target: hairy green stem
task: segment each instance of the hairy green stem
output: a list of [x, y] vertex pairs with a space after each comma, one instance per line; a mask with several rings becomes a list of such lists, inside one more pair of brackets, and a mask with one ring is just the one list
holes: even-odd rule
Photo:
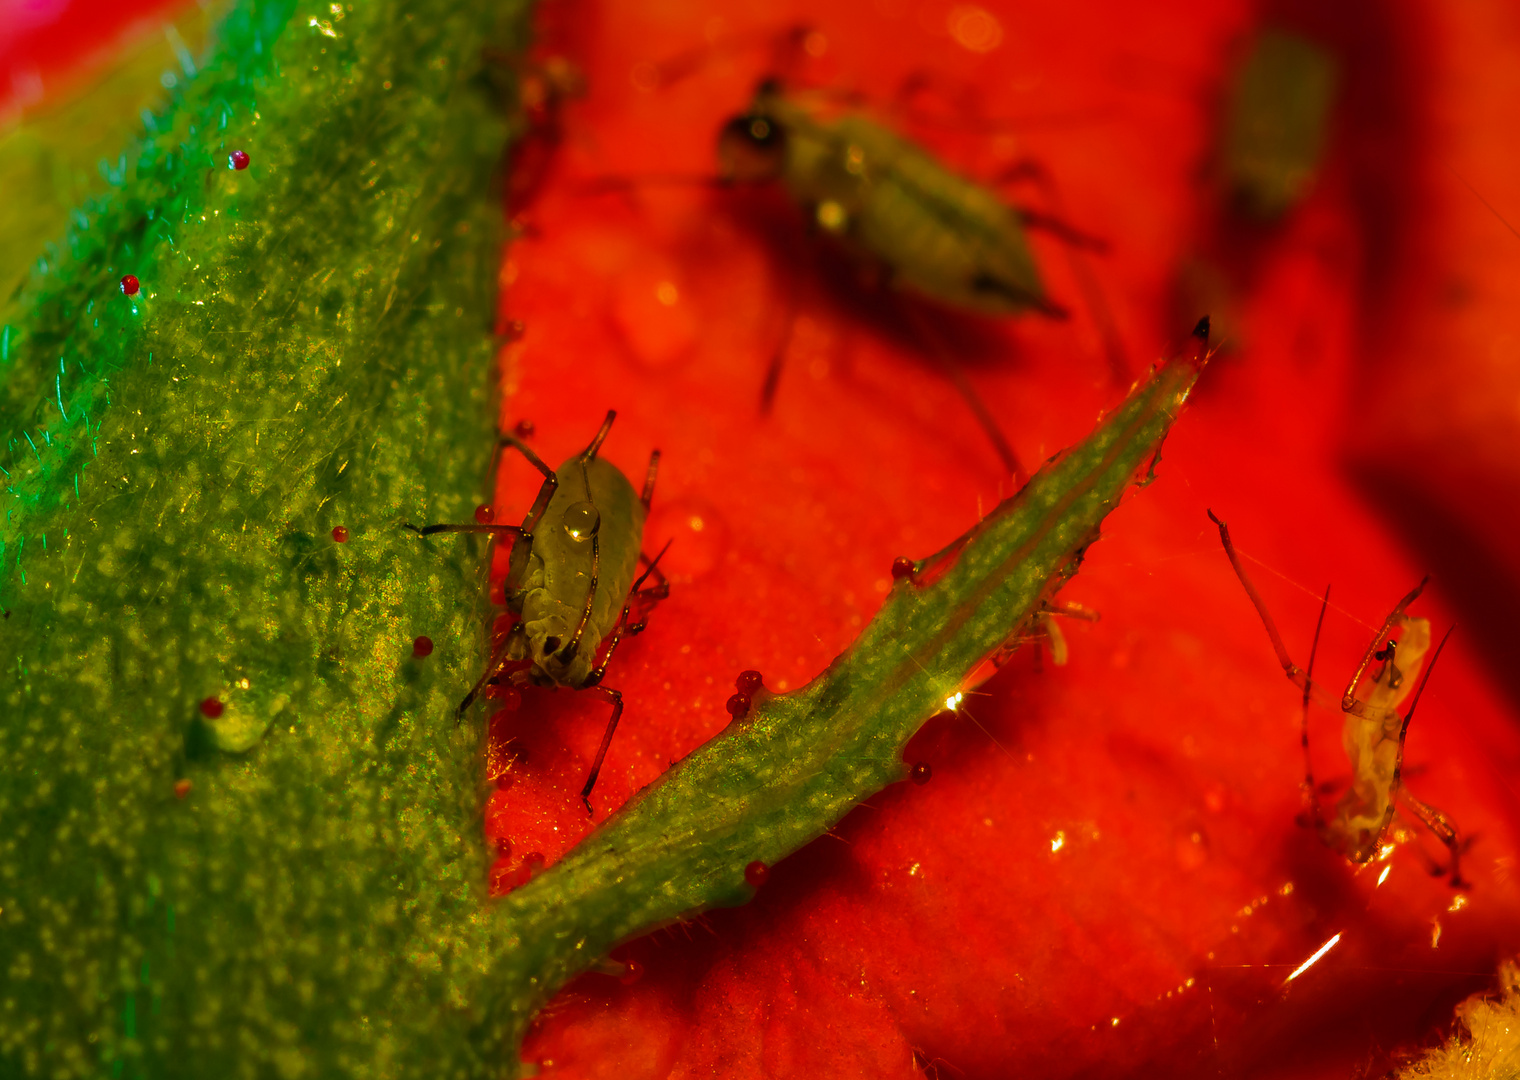
[[1077, 569], [1086, 548], [1139, 469], [1151, 465], [1202, 364], [1202, 342], [1195, 357], [1157, 370], [1086, 440], [1040, 470], [1022, 491], [1004, 502], [946, 550], [923, 563], [916, 577], [899, 580], [859, 639], [817, 678], [791, 694], [760, 697], [751, 713], [672, 768], [548, 871], [506, 897], [500, 908], [513, 933], [496, 966], [518, 1003], [514, 1025], [520, 1036], [535, 1009], [564, 982], [590, 967], [618, 943], [707, 908], [744, 904], [753, 894], [744, 870], [752, 860], [770, 865], [823, 834], [859, 802], [908, 773], [901, 754], [908, 739], [1039, 613], [1042, 605]]

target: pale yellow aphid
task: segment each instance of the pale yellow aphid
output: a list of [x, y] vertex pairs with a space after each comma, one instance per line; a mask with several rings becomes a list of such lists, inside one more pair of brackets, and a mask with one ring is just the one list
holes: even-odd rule
[[[1428, 665], [1424, 664], [1431, 645], [1430, 621], [1406, 615], [1406, 609], [1422, 592], [1428, 577], [1399, 601], [1368, 645], [1339, 702], [1345, 717], [1342, 740], [1352, 770], [1351, 785], [1336, 805], [1334, 817], [1326, 819], [1321, 808], [1309, 756], [1308, 704], [1316, 688], [1312, 678], [1314, 659], [1328, 601], [1327, 588], [1315, 634], [1307, 671], [1293, 664], [1275, 624], [1233, 546], [1227, 526], [1210, 512], [1233, 568], [1261, 618], [1286, 676], [1302, 690], [1303, 714], [1301, 737], [1305, 763], [1304, 798], [1313, 822], [1325, 843], [1358, 864], [1379, 855], [1398, 806], [1432, 831], [1451, 853], [1450, 875], [1454, 888], [1463, 886], [1459, 871], [1460, 842], [1456, 826], [1444, 813], [1415, 797], [1402, 782], [1401, 771], [1404, 742], [1419, 697], [1450, 632], [1442, 639]], [[1370, 681], [1365, 696], [1357, 696], [1364, 677]], [[1407, 699], [1410, 706], [1401, 717], [1399, 710]]]

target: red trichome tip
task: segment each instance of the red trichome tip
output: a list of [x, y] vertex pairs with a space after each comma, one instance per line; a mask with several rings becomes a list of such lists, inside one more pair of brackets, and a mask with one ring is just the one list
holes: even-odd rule
[[636, 982], [642, 977], [644, 970], [643, 966], [636, 960], [629, 959], [625, 963], [626, 970], [619, 978], [619, 982], [624, 985], [630, 985]]
[[134, 296], [138, 294], [141, 288], [139, 279], [135, 275], [129, 274], [121, 278], [120, 283], [121, 292], [128, 296]]
[[346, 543], [349, 537], [349, 532], [345, 527], [340, 525], [333, 528], [331, 533], [334, 541], [338, 543]]
[[239, 148], [230, 152], [228, 159], [229, 168], [237, 171], [241, 171], [247, 168], [250, 162], [249, 154]]
[[515, 436], [519, 439], [525, 440], [531, 438], [534, 434], [536, 430], [534, 423], [530, 420], [524, 419], [517, 422], [513, 430]]
[[751, 697], [763, 687], [763, 675], [757, 670], [747, 670], [740, 673], [736, 680], [735, 686], [740, 694]]
[[910, 778], [914, 784], [920, 785], [927, 784], [932, 777], [932, 767], [926, 762], [921, 761], [916, 763], [911, 767], [910, 774]]
[[745, 881], [753, 888], [758, 889], [766, 883], [769, 875], [769, 867], [762, 861], [756, 860], [747, 864], [744, 870]]
[[748, 714], [751, 706], [751, 699], [743, 694], [735, 694], [728, 699], [725, 707], [729, 714], [736, 719], [742, 718]]
[[419, 636], [414, 639], [412, 653], [415, 658], [424, 658], [430, 655], [433, 651], [434, 645], [431, 639], [426, 636]]
[[199, 709], [202, 715], [208, 719], [217, 719], [224, 713], [224, 704], [217, 697], [208, 697], [200, 702]]
[[180, 779], [175, 782], [173, 788], [176, 798], [182, 800], [186, 798], [190, 792], [192, 787], [192, 782], [188, 779]]
[[899, 556], [893, 560], [891, 568], [891, 575], [895, 581], [913, 577], [917, 571], [917, 566], [914, 560], [906, 556]]
[[474, 510], [474, 516], [477, 523], [483, 525], [492, 524], [495, 520], [495, 515], [494, 508], [489, 504], [481, 504]]

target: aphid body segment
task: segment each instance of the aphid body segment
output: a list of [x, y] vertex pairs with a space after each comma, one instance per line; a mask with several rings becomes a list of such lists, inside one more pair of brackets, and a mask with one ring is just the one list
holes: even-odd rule
[[[623, 709], [621, 692], [599, 685], [622, 635], [641, 632], [646, 611], [669, 593], [655, 560], [644, 560], [640, 547], [657, 474], [659, 451], [652, 452], [642, 494], [637, 493], [620, 469], [597, 456], [617, 414], [611, 411], [587, 448], [552, 471], [516, 434], [501, 435], [498, 446], [516, 448], [545, 478], [521, 526], [496, 524], [494, 514], [477, 512], [475, 523], [406, 526], [422, 536], [445, 532], [472, 532], [514, 536], [504, 594], [507, 608], [518, 617], [482, 675], [457, 708], [460, 716], [489, 684], [503, 682], [597, 691], [613, 709], [582, 795], [589, 813], [591, 792]], [[630, 623], [630, 615], [637, 601], [641, 613]], [[642, 585], [653, 574], [657, 583], [644, 590]], [[635, 580], [640, 560], [649, 564]]]
[[[1420, 696], [1450, 631], [1437, 647], [1429, 665], [1423, 665], [1432, 641], [1428, 619], [1407, 616], [1406, 608], [1418, 598], [1427, 582], [1423, 581], [1401, 599], [1373, 637], [1338, 703], [1345, 717], [1342, 740], [1352, 771], [1350, 786], [1338, 802], [1334, 817], [1327, 821], [1322, 812], [1309, 753], [1308, 706], [1317, 688], [1313, 678], [1314, 661], [1330, 592], [1326, 591], [1306, 670], [1292, 662], [1279, 631], [1233, 545], [1227, 525], [1209, 512], [1234, 570], [1262, 620], [1284, 673], [1302, 692], [1301, 740], [1305, 773], [1303, 787], [1305, 802], [1323, 841], [1355, 863], [1364, 863], [1379, 855], [1398, 807], [1426, 826], [1447, 847], [1451, 855], [1450, 876], [1453, 887], [1463, 886], [1458, 866], [1462, 847], [1456, 826], [1442, 811], [1421, 801], [1402, 783], [1402, 758], [1407, 732]], [[1357, 694], [1370, 668], [1372, 673], [1365, 698]], [[1410, 704], [1401, 717], [1399, 710], [1407, 699]]]
[[728, 122], [719, 137], [720, 173], [726, 181], [744, 183], [778, 181], [818, 228], [884, 271], [891, 286], [911, 290], [950, 306], [991, 315], [1008, 315], [1032, 310], [1054, 315], [1064, 314], [1047, 297], [1019, 215], [991, 190], [952, 172], [925, 150], [859, 113], [845, 112], [833, 117], [801, 95], [787, 95], [777, 80], [763, 81], [748, 112]]

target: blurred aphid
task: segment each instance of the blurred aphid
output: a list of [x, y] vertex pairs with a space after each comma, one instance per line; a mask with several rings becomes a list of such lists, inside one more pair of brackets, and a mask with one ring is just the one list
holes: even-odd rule
[[1262, 31], [1238, 73], [1221, 141], [1221, 166], [1231, 203], [1238, 212], [1258, 221], [1276, 221], [1292, 209], [1311, 189], [1321, 164], [1337, 81], [1336, 61], [1324, 50], [1303, 38], [1274, 28]]

